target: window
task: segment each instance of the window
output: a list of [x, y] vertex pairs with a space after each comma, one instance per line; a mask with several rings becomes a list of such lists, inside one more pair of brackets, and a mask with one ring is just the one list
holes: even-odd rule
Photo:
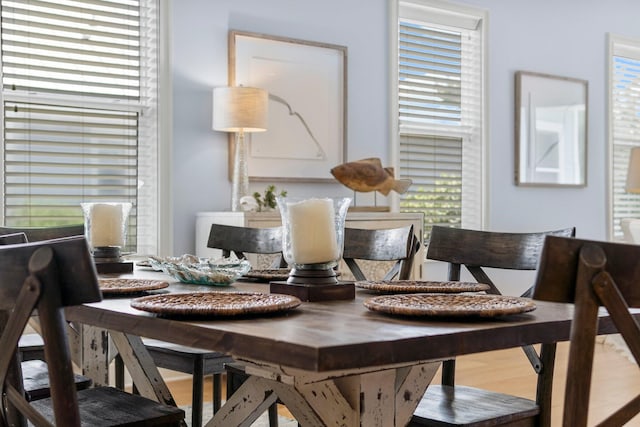
[[399, 151], [398, 164], [401, 177], [412, 179], [413, 183], [408, 192], [400, 196], [400, 212], [423, 212], [425, 216], [425, 240], [429, 235], [431, 226], [436, 225], [471, 228], [481, 228], [483, 224], [484, 196], [484, 101], [483, 97], [484, 63], [483, 43], [486, 20], [481, 13], [459, 8], [445, 9], [430, 0], [401, 1], [399, 5], [398, 28], [397, 106], [399, 137]]
[[620, 223], [621, 218], [640, 218], [640, 195], [627, 193], [625, 189], [630, 150], [634, 147], [640, 146], [640, 40], [629, 39], [618, 36], [609, 35], [609, 103], [608, 107], [609, 169], [609, 234], [611, 241], [623, 238]]
[[157, 169], [158, 146], [157, 121], [158, 19], [157, 0], [116, 0], [94, 1], [64, 0], [49, 1], [1, 0], [3, 135], [3, 221], [8, 226], [45, 226], [81, 223], [83, 219], [80, 203], [107, 201], [131, 202], [133, 207], [129, 221], [128, 250], [143, 253], [157, 253]]

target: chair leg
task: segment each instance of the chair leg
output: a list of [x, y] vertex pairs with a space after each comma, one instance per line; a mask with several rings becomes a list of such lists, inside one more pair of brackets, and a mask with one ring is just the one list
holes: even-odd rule
[[271, 427], [278, 427], [278, 420], [277, 403], [273, 403], [275, 404], [270, 405], [268, 409], [268, 413], [269, 425]]
[[198, 357], [194, 362], [192, 380], [192, 427], [202, 427], [203, 400], [203, 387], [204, 365], [204, 358]]
[[454, 386], [455, 384], [455, 359], [452, 359], [443, 361], [442, 366], [442, 379], [441, 381], [443, 385]]
[[220, 409], [221, 405], [221, 374], [213, 374], [212, 378], [213, 406], [213, 415]]
[[119, 353], [115, 358], [114, 362], [115, 368], [115, 387], [121, 390], [124, 390], [125, 384], [124, 385], [125, 380], [124, 369], [124, 363]]

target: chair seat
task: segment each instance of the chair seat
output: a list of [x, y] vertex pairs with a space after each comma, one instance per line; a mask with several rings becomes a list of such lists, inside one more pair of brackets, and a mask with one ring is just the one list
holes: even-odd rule
[[[184, 411], [178, 408], [161, 404], [140, 396], [134, 395], [109, 387], [99, 387], [78, 391], [78, 399], [82, 426], [103, 427], [125, 426], [129, 427], [158, 426], [178, 426], [184, 418]], [[54, 418], [51, 398], [31, 402], [35, 408], [43, 414], [45, 418], [53, 422]]]
[[535, 425], [535, 417], [539, 412], [539, 408], [535, 401], [519, 397], [460, 385], [452, 386], [430, 385], [427, 390], [416, 410], [409, 426], [462, 426], [471, 427], [508, 425], [526, 426]]
[[223, 353], [170, 343], [156, 339], [144, 338], [143, 342], [150, 355], [158, 367], [193, 375], [192, 390], [192, 427], [198, 427], [202, 426], [202, 418], [204, 375], [213, 375], [213, 407], [214, 413], [221, 407], [221, 374], [225, 372], [224, 364], [234, 361], [231, 357]]
[[[32, 401], [50, 397], [50, 384], [47, 363], [41, 360], [30, 360], [21, 363], [25, 396], [28, 401]], [[82, 375], [76, 374], [74, 378], [77, 390], [82, 390], [88, 388], [92, 383], [91, 379]]]
[[174, 344], [159, 340], [144, 338], [143, 342], [158, 367], [169, 369], [185, 373], [193, 374], [195, 361], [203, 361], [203, 374], [206, 375], [224, 372], [224, 364], [233, 361], [231, 357], [223, 353], [191, 347]]
[[39, 334], [35, 333], [28, 333], [24, 334], [20, 337], [18, 345], [21, 356], [21, 360], [24, 361], [37, 359], [40, 360], [44, 360], [44, 342], [42, 338]]

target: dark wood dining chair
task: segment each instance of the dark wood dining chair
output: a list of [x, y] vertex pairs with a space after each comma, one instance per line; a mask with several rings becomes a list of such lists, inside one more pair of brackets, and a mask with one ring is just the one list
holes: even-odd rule
[[84, 224], [73, 224], [71, 225], [44, 227], [16, 227], [0, 226], [0, 235], [4, 235], [20, 233], [24, 233], [28, 242], [32, 242], [55, 239], [72, 236], [83, 235], [85, 234]]
[[[99, 387], [76, 391], [64, 311], [65, 307], [100, 301], [101, 297], [95, 270], [85, 237], [78, 237], [51, 241], [0, 246], [0, 347], [3, 351], [0, 355], [0, 385], [3, 391], [2, 425], [22, 425], [25, 417], [34, 425], [76, 427], [94, 425], [113, 425], [146, 426], [150, 425], [179, 426], [184, 419], [184, 411], [174, 406], [167, 406], [142, 397], [129, 394], [110, 387]], [[51, 397], [30, 402], [25, 399], [17, 350], [19, 338], [30, 317], [36, 310], [40, 320], [44, 342], [45, 357], [48, 361], [48, 372], [51, 390]]]
[[[443, 361], [441, 385], [430, 385], [415, 411], [409, 426], [471, 426], [475, 427], [499, 425], [548, 425], [550, 420], [541, 420], [540, 416], [548, 416], [551, 403], [551, 388], [555, 358], [555, 344], [551, 343], [542, 346], [539, 354], [532, 346], [522, 347], [538, 376], [536, 401], [482, 389], [455, 384], [455, 360]], [[575, 227], [545, 232], [519, 233], [507, 233], [433, 226], [425, 258], [448, 263], [448, 280], [460, 281], [462, 265], [466, 268], [476, 281], [490, 285], [488, 293], [500, 294], [498, 287], [487, 274], [487, 269], [516, 270], [536, 270], [545, 238], [550, 235], [575, 236]], [[524, 292], [523, 296], [531, 296], [531, 287]]]
[[[46, 362], [44, 362], [44, 342], [39, 333], [26, 333], [21, 336], [19, 342], [19, 350], [25, 395], [28, 401], [49, 397], [50, 393], [49, 380]], [[84, 235], [84, 224], [75, 225], [48, 227], [0, 227], [0, 245], [14, 244], [62, 238], [66, 237]], [[77, 373], [74, 377], [77, 390], [88, 388], [92, 382], [89, 378]]]
[[[204, 377], [212, 374], [213, 384], [213, 397], [214, 413], [221, 407], [221, 374], [225, 373], [232, 378], [227, 380], [227, 392], [232, 393], [235, 389], [232, 384], [240, 382], [244, 372], [241, 366], [232, 364], [233, 359], [225, 354], [169, 343], [163, 341], [144, 339], [144, 344], [158, 367], [164, 368], [192, 375], [192, 427], [198, 427], [202, 425], [203, 392]], [[240, 259], [244, 259], [250, 254], [273, 255], [272, 267], [286, 267], [282, 254], [282, 227], [264, 228], [254, 228], [212, 224], [207, 246], [214, 249], [221, 249], [224, 257], [228, 257], [233, 254]], [[275, 405], [270, 411], [271, 427], [277, 426], [277, 409]]]
[[[637, 267], [640, 256], [640, 246], [620, 243], [594, 241], [556, 237], [550, 237], [545, 241], [533, 294], [533, 299], [574, 304], [575, 308], [571, 329], [564, 404], [563, 427], [587, 427], [589, 402], [593, 367], [594, 347], [599, 324], [598, 313], [601, 306], [606, 308], [617, 331], [621, 334], [636, 362], [640, 368], [640, 321], [632, 316], [629, 308], [640, 308], [640, 272]], [[606, 416], [598, 425], [607, 427], [625, 425], [640, 414], [640, 392], [631, 400]]]
[[[367, 269], [357, 261], [391, 262], [391, 266], [380, 280], [391, 280], [395, 278], [399, 280], [410, 280], [415, 257], [419, 250], [420, 243], [413, 230], [413, 225], [403, 227], [386, 229], [367, 229], [345, 228], [343, 259], [356, 280], [367, 280], [367, 275], [362, 271]], [[368, 278], [373, 279], [371, 272]]]

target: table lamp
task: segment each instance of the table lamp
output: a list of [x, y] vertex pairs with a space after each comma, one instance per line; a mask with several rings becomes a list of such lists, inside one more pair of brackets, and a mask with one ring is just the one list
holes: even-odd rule
[[627, 174], [626, 187], [626, 191], [629, 193], [640, 193], [640, 147], [633, 147], [630, 152], [629, 163]]
[[235, 132], [236, 136], [232, 181], [232, 211], [240, 211], [240, 198], [249, 195], [246, 146], [244, 136], [245, 132], [259, 132], [266, 131], [268, 114], [268, 92], [263, 89], [239, 86], [240, 87], [222, 87], [213, 89], [213, 129], [218, 131]]
[[[640, 193], [640, 147], [633, 147], [630, 152], [625, 190], [629, 193]], [[620, 221], [620, 225], [623, 232], [624, 240], [630, 243], [640, 244], [640, 219], [634, 218], [622, 218]]]

